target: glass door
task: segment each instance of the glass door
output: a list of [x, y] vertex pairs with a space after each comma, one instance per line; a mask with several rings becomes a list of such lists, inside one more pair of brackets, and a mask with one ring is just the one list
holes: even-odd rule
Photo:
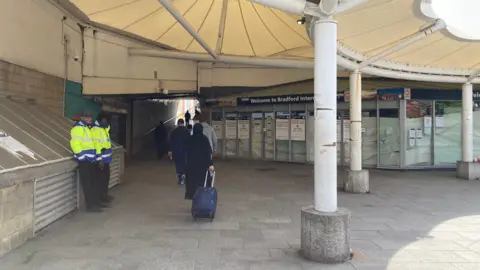
[[433, 165], [432, 154], [432, 101], [423, 101], [409, 100], [406, 104], [406, 122], [405, 126], [406, 138], [406, 143], [405, 158], [406, 166], [421, 166], [421, 167]]
[[224, 135], [224, 124], [222, 112], [212, 112], [212, 120], [211, 124], [217, 137], [217, 147], [215, 155], [218, 156], [223, 156], [224, 147], [224, 139], [223, 141]]
[[237, 121], [238, 127], [238, 147], [239, 152], [238, 157], [249, 158], [250, 156], [250, 123], [251, 113], [240, 113], [239, 116], [238, 123]]
[[[399, 167], [401, 158], [400, 147], [401, 135], [400, 128], [399, 108], [379, 108], [379, 167]], [[383, 101], [379, 101], [380, 105]], [[398, 104], [398, 100], [396, 103]]]
[[262, 152], [263, 146], [263, 113], [252, 113], [252, 137], [251, 148], [252, 158], [258, 160], [263, 158], [263, 150]]
[[265, 140], [264, 147], [264, 159], [267, 160], [274, 160], [275, 156], [275, 116], [273, 112], [267, 112], [266, 114], [265, 112], [264, 122], [265, 132], [264, 136]]
[[227, 113], [226, 116], [225, 126], [226, 148], [226, 156], [229, 157], [233, 157], [237, 156], [237, 113]]
[[277, 112], [276, 115], [275, 127], [276, 149], [276, 161], [289, 161], [290, 135], [290, 114], [287, 110], [286, 112]]
[[435, 101], [435, 117], [434, 121], [435, 129], [434, 153], [435, 157], [435, 165], [454, 165], [459, 160], [461, 160], [461, 112], [462, 110], [461, 101]]
[[377, 109], [367, 110], [362, 111], [362, 165], [369, 167], [377, 167], [377, 155], [378, 151], [377, 140]]

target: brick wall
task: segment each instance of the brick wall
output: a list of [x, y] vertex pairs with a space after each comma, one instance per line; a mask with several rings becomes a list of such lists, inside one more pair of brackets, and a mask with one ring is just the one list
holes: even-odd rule
[[0, 60], [0, 96], [10, 96], [17, 99], [26, 99], [37, 104], [41, 105], [58, 114], [63, 115], [64, 85], [64, 80], [60, 78], [16, 65]]
[[18, 247], [27, 241], [33, 234], [33, 182], [25, 182], [20, 184], [0, 189], [0, 257], [12, 250]]

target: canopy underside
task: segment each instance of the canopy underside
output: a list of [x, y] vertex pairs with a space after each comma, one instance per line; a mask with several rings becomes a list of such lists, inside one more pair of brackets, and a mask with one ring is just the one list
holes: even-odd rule
[[[171, 0], [171, 3], [197, 31], [208, 46], [223, 55], [276, 58], [313, 59], [313, 49], [304, 26], [296, 23], [300, 16], [289, 14], [244, 0]], [[360, 54], [367, 58], [399, 43], [435, 22], [420, 16], [414, 11], [417, 0], [372, 0], [360, 6], [337, 16], [338, 26], [338, 40], [340, 45]], [[157, 0], [70, 0], [89, 17], [91, 21], [117, 28], [184, 52], [207, 53]], [[480, 49], [480, 43], [476, 42], [455, 40], [441, 31], [430, 35], [382, 59], [388, 61], [415, 66], [445, 69], [458, 69], [467, 73], [480, 68], [480, 58], [477, 53]], [[224, 31], [220, 31], [222, 23], [222, 11], [226, 7]]]

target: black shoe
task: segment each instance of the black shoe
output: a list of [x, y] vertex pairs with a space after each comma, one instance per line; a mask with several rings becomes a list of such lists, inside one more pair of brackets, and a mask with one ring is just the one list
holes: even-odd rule
[[97, 206], [100, 208], [110, 208], [111, 206], [107, 204], [103, 203], [99, 203]]
[[97, 207], [87, 207], [87, 212], [95, 213], [99, 213], [104, 211], [103, 210]]
[[101, 203], [103, 203], [107, 204], [112, 202], [113, 201], [113, 197], [108, 196], [108, 197], [101, 200]]

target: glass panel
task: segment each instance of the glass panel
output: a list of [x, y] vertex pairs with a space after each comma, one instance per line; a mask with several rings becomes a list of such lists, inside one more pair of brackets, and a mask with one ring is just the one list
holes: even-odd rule
[[252, 158], [255, 159], [262, 159], [263, 155], [262, 156], [263, 135], [263, 113], [252, 113]]
[[266, 160], [274, 160], [274, 155], [275, 137], [274, 133], [275, 129], [275, 119], [274, 114], [275, 113], [271, 112], [269, 113], [265, 113], [264, 126], [265, 124], [265, 137], [264, 152], [264, 156]]
[[237, 117], [236, 113], [227, 113], [226, 116], [225, 130], [226, 142], [226, 156], [237, 156]]
[[474, 148], [473, 153], [473, 157], [476, 158], [480, 158], [480, 101], [476, 101], [474, 102], [473, 111], [473, 146]]
[[370, 167], [377, 167], [377, 152], [378, 154], [377, 147], [377, 113], [376, 109], [374, 110], [364, 110], [362, 113], [362, 165]]
[[212, 126], [214, 130], [217, 137], [217, 144], [216, 155], [222, 156], [223, 154], [223, 146], [224, 142], [223, 138], [224, 130], [224, 123], [222, 115], [222, 112], [212, 112]]
[[237, 123], [238, 125], [238, 142], [239, 156], [245, 158], [249, 158], [250, 156], [250, 122], [251, 114], [249, 113], [241, 113], [239, 117], [239, 119]]
[[[338, 121], [337, 124], [337, 140], [340, 140], [341, 142], [339, 145], [340, 147], [337, 146], [337, 157], [339, 162], [341, 162], [340, 166], [344, 166], [348, 167], [350, 163], [350, 124], [349, 111], [342, 111], [338, 113], [337, 114], [337, 118], [341, 118], [340, 126], [340, 130], [338, 127]], [[343, 161], [341, 161], [341, 157], [342, 145], [344, 153], [343, 157]], [[342, 136], [342, 132], [343, 134], [343, 139]]]
[[281, 161], [289, 161], [289, 143], [290, 135], [289, 137], [290, 127], [290, 112], [276, 112], [276, 133], [275, 131], [276, 138], [276, 160]]
[[304, 111], [297, 111], [292, 113], [291, 126], [290, 128], [292, 148], [292, 161], [299, 162], [306, 162], [306, 121], [305, 117], [306, 115]]
[[405, 131], [407, 140], [406, 145], [406, 155], [405, 153], [406, 166], [430, 166], [433, 164], [432, 159], [432, 124], [432, 101], [418, 101], [412, 100], [407, 102], [406, 113], [406, 127]]
[[435, 146], [435, 165], [452, 165], [456, 163], [456, 161], [461, 159], [461, 101], [439, 101], [435, 103]]
[[379, 166], [391, 166], [400, 167], [400, 142], [401, 138], [400, 133], [400, 128], [399, 109], [379, 109], [379, 138], [380, 136], [379, 155], [380, 153], [379, 161], [380, 159]]

